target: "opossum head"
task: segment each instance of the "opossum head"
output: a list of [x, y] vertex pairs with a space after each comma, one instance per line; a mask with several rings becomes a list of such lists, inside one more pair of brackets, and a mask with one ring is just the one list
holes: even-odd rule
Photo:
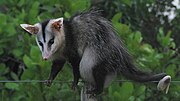
[[43, 59], [45, 59], [46, 60], [54, 57], [53, 55], [60, 50], [63, 49], [65, 41], [65, 36], [63, 26], [63, 18], [58, 18], [56, 19], [52, 19], [44, 21], [41, 23], [37, 23], [33, 25], [25, 24], [20, 24], [21, 27], [26, 31], [31, 34], [36, 36], [36, 41], [38, 45], [40, 50], [41, 50]]

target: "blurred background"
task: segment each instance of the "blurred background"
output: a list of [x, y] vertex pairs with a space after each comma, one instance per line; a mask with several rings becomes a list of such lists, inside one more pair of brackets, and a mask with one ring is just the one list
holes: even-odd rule
[[[158, 91], [157, 92], [156, 84], [152, 83], [146, 83], [142, 84], [133, 82], [113, 82], [109, 88], [105, 89], [99, 101], [180, 101], [180, 24], [180, 0], [0, 0], [0, 81], [13, 80], [11, 81], [22, 80], [46, 80], [50, 72], [51, 62], [45, 61], [42, 60], [41, 54], [35, 42], [34, 36], [31, 37], [20, 28], [19, 24], [24, 23], [34, 24], [34, 23], [42, 21], [46, 19], [62, 17], [67, 19], [77, 13], [88, 9], [92, 7], [97, 7], [103, 10], [103, 16], [112, 21], [113, 25], [134, 59], [134, 61], [139, 68], [145, 71], [155, 73], [165, 72], [171, 76], [173, 81], [179, 80], [179, 82], [172, 82], [168, 94]], [[54, 83], [50, 88], [45, 86], [43, 83], [32, 82], [28, 83], [18, 83], [0, 82], [0, 101], [80, 101], [80, 89], [83, 85], [79, 82], [79, 88], [75, 91], [71, 91], [71, 82], [73, 78], [72, 74], [72, 70], [67, 63], [56, 79], [56, 81], [63, 81], [58, 83]], [[116, 80], [125, 79], [120, 76]]]

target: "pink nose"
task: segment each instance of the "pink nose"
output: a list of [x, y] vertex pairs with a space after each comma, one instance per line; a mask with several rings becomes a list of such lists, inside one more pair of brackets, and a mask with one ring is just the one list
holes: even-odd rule
[[44, 60], [47, 60], [47, 57], [43, 57]]

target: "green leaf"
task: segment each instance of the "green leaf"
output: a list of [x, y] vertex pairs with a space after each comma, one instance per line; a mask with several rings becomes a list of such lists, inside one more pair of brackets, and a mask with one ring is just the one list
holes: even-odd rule
[[70, 13], [66, 12], [65, 11], [64, 15], [66, 18], [70, 18], [71, 17]]
[[171, 40], [169, 39], [171, 38], [165, 37], [162, 39], [162, 44], [161, 42], [162, 46], [167, 47], [169, 45]]
[[16, 83], [5, 83], [5, 87], [12, 90], [19, 90], [19, 85]]
[[40, 60], [39, 64], [37, 64], [41, 67], [46, 68], [51, 67], [51, 61], [46, 61]]
[[131, 6], [132, 0], [122, 0], [126, 5]]
[[145, 91], [146, 87], [147, 86], [143, 86], [143, 85], [139, 87], [137, 87], [139, 88], [135, 90], [135, 95], [138, 96], [142, 95]]
[[165, 37], [170, 38], [172, 33], [172, 31], [168, 31], [168, 32]]
[[133, 96], [132, 96], [127, 100], [130, 101], [137, 101], [134, 99], [137, 99]]
[[75, 12], [80, 11], [84, 10], [90, 6], [90, 1], [88, 0], [76, 0], [72, 2], [71, 3], [70, 7], [71, 5], [71, 13], [77, 13]]
[[111, 101], [117, 101], [119, 100], [116, 100], [121, 98], [121, 91], [120, 93], [121, 89], [121, 86], [118, 84], [113, 83], [109, 88], [108, 86], [108, 90], [109, 94], [108, 94], [113, 100]]
[[34, 75], [35, 75], [33, 70], [31, 69], [26, 69], [23, 73], [21, 77], [22, 80], [33, 79], [34, 79]]
[[5, 26], [7, 23], [7, 16], [4, 14], [0, 13], [0, 26]]
[[121, 97], [122, 101], [127, 101], [132, 94], [133, 90], [133, 84], [130, 82], [126, 82], [124, 83], [123, 83], [119, 92], [120, 92]]
[[141, 43], [142, 39], [143, 39], [140, 32], [138, 30], [134, 35], [134, 39], [139, 43]]
[[159, 32], [160, 37], [164, 37], [164, 32], [162, 27], [161, 29], [160, 27]]
[[[121, 94], [116, 91], [115, 91], [113, 95], [114, 101], [119, 101], [121, 98]], [[123, 100], [122, 99], [122, 101], [123, 101]], [[125, 100], [124, 99], [124, 101], [125, 101]]]
[[24, 55], [23, 60], [26, 66], [29, 68], [33, 67], [32, 62], [32, 60], [26, 55]]
[[3, 75], [9, 72], [9, 68], [7, 68], [5, 64], [1, 63], [0, 64], [0, 75]]
[[166, 70], [167, 75], [168, 73], [173, 79], [175, 77], [175, 73], [176, 65], [174, 64], [170, 65], [169, 65]]
[[122, 13], [118, 13], [114, 15], [112, 19], [112, 23], [113, 23], [116, 24], [114, 23], [119, 23], [119, 21], [122, 15]]
[[17, 76], [14, 72], [10, 72], [12, 73], [10, 74], [13, 79], [15, 80], [19, 80], [18, 75]]
[[30, 56], [32, 60], [33, 61], [38, 63], [41, 57], [39, 48], [36, 46], [32, 46], [31, 45]]
[[154, 50], [152, 48], [149, 44], [143, 44], [141, 47], [142, 50], [147, 53], [152, 54]]
[[35, 23], [36, 20], [31, 20], [34, 19], [36, 19], [38, 14], [39, 8], [39, 2], [35, 1], [31, 7], [31, 8], [28, 15], [29, 21], [32, 22], [33, 21]]
[[21, 49], [14, 49], [12, 52], [14, 56], [15, 54], [15, 57], [19, 57], [23, 54]]
[[12, 24], [8, 24], [8, 26], [7, 24], [8, 30], [6, 30], [7, 36], [10, 36], [8, 37], [15, 35], [16, 33], [15, 27], [14, 24], [10, 23]]
[[18, 5], [19, 6], [23, 6], [25, 4], [25, 0], [19, 0]]
[[113, 23], [113, 24], [119, 35], [123, 36], [124, 35], [128, 35], [132, 33], [129, 33], [130, 31], [129, 27], [127, 25], [119, 23]]

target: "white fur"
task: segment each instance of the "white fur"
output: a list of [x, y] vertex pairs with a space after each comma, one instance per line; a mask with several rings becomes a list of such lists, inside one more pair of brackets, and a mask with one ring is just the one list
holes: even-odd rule
[[49, 24], [47, 26], [47, 31], [51, 31], [52, 33], [51, 25], [55, 22], [61, 20], [60, 24], [62, 24], [60, 32], [55, 33], [55, 37], [54, 44], [51, 46], [52, 50], [51, 48], [52, 56], [49, 58], [54, 59], [58, 58], [57, 57], [58, 55], [58, 57], [63, 55], [61, 54], [64, 48], [65, 44], [65, 36], [63, 24], [63, 18], [56, 18], [58, 19], [54, 19], [50, 20]]
[[[93, 84], [91, 85], [95, 85], [95, 82], [93, 74], [93, 69], [96, 64], [96, 54], [94, 50], [90, 48], [86, 48], [83, 54], [82, 59], [80, 63], [80, 74], [83, 80], [87, 82]], [[111, 73], [103, 76], [105, 76], [105, 78], [104, 87], [108, 87], [108, 86], [113, 80], [117, 75], [116, 73]]]
[[96, 63], [96, 59], [92, 49], [88, 48], [86, 48], [83, 54], [82, 59], [80, 63], [80, 74], [83, 80], [89, 83], [92, 83], [94, 86], [95, 83], [92, 71], [92, 69]]
[[[51, 19], [47, 25], [45, 29], [45, 37], [46, 42], [44, 42], [42, 34], [42, 27], [40, 23], [34, 24], [35, 25], [24, 24], [20, 24], [21, 27], [28, 32], [32, 34], [36, 35], [36, 41], [42, 53], [42, 57], [48, 59], [52, 60], [57, 59], [57, 56], [60, 57], [60, 55], [64, 47], [65, 43], [65, 37], [63, 25], [63, 18], [59, 18], [55, 19]], [[53, 32], [52, 29], [51, 25], [55, 22], [58, 22], [56, 21], [60, 21], [61, 27], [60, 32], [56, 31], [58, 32]], [[38, 28], [38, 33], [32, 33], [29, 29], [28, 31], [27, 27], [34, 27]], [[54, 42], [51, 46], [51, 47], [52, 48], [48, 47], [48, 43], [50, 39], [51, 39], [54, 34], [55, 40], [54, 38]], [[41, 49], [43, 48], [39, 45], [38, 41], [41, 41], [43, 44], [44, 50]]]
[[[157, 86], [157, 89], [163, 91], [165, 90], [166, 95], [168, 92], [171, 80], [171, 76], [167, 75], [168, 76], [163, 77], [159, 82]], [[168, 79], [169, 82], [167, 82]]]
[[62, 18], [52, 19], [51, 22], [53, 23], [59, 21], [61, 21], [60, 24], [63, 24], [63, 18], [61, 17]]
[[[61, 56], [61, 54], [60, 56], [62, 49], [63, 51], [64, 46], [65, 36], [63, 26], [63, 18], [59, 18], [55, 19], [51, 19], [47, 25], [45, 29], [45, 37], [46, 43], [42, 43], [44, 44], [44, 51], [42, 51], [42, 57], [46, 57], [48, 59], [52, 60], [56, 59]], [[51, 25], [55, 22], [61, 20], [60, 24], [62, 24], [62, 26], [60, 30], [60, 32], [53, 32]], [[50, 49], [48, 46], [48, 43], [50, 39], [51, 39], [53, 35], [55, 36], [54, 43], [53, 45], [52, 43], [51, 50]], [[42, 33], [40, 34], [41, 36], [42, 39]]]

